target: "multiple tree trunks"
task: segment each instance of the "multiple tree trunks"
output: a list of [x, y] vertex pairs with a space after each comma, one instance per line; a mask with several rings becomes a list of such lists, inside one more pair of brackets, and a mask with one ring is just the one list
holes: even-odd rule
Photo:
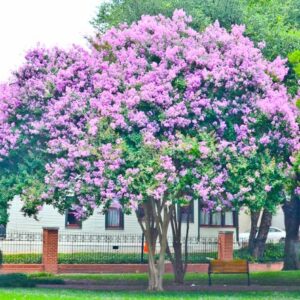
[[[146, 242], [148, 246], [148, 267], [149, 273], [148, 290], [153, 291], [163, 291], [163, 277], [165, 270], [165, 256], [167, 248], [167, 233], [170, 220], [170, 209], [166, 206], [164, 201], [159, 201], [149, 198], [147, 202], [143, 204], [145, 215], [143, 220], [139, 219], [138, 220], [146, 239]], [[155, 254], [157, 240], [159, 240], [160, 247], [158, 253], [158, 259], [156, 259]]]
[[272, 213], [270, 212], [266, 209], [264, 209], [262, 213], [259, 227], [258, 227], [258, 223], [261, 212], [259, 211], [255, 211], [251, 212], [251, 228], [249, 240], [249, 252], [252, 256], [256, 258], [260, 258], [263, 256], [268, 235], [269, 230], [272, 222]]

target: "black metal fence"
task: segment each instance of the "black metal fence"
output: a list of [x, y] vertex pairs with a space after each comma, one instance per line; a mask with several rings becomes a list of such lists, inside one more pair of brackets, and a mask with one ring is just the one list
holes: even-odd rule
[[42, 233], [38, 232], [29, 232], [12, 231], [4, 233], [0, 236], [0, 240], [1, 262], [3, 263], [28, 264], [37, 263], [37, 264], [42, 262], [42, 239], [43, 241]]
[[[113, 234], [74, 233], [64, 232], [60, 232], [58, 244], [58, 260], [60, 264], [103, 264], [122, 263], [126, 264], [135, 263], [147, 263], [148, 259], [148, 255], [145, 250], [145, 241], [143, 235]], [[2, 263], [26, 264], [42, 262], [42, 244], [43, 240], [42, 233], [38, 232], [28, 232], [10, 231], [0, 237], [0, 247]], [[205, 263], [212, 259], [217, 258], [218, 246], [218, 239], [215, 237], [204, 237], [198, 238], [192, 236], [188, 238], [188, 263]], [[248, 259], [249, 261], [270, 262], [282, 261], [284, 253], [284, 243], [267, 241], [263, 257], [259, 259], [255, 259], [249, 254], [247, 241], [234, 242], [234, 258], [239, 258]], [[171, 236], [168, 240], [171, 252], [173, 252], [172, 241]], [[185, 251], [184, 242], [184, 237], [182, 240], [182, 251], [184, 256]], [[169, 256], [166, 256], [167, 261]]]
[[72, 264], [78, 264], [82, 263], [85, 264], [108, 263], [138, 263], [143, 262], [143, 239], [142, 235], [108, 235], [84, 233], [79, 234], [61, 233], [59, 236], [59, 254], [58, 259], [59, 263]]
[[[145, 250], [145, 240], [143, 235], [134, 235], [122, 234], [116, 235], [85, 233], [70, 233], [62, 232], [59, 234], [58, 249], [58, 262], [61, 264], [101, 264], [122, 263], [126, 264], [135, 263], [147, 263], [148, 259], [148, 255]], [[43, 237], [41, 232], [26, 232], [10, 231], [0, 237], [0, 248], [3, 263], [20, 264], [30, 264], [35, 263], [37, 264], [42, 262], [42, 247]], [[188, 237], [188, 262], [193, 263], [207, 262], [210, 259], [216, 258], [217, 254], [218, 242], [216, 238], [203, 237], [199, 239], [196, 237]], [[172, 239], [168, 238], [171, 251], [173, 251], [172, 243]], [[184, 238], [182, 244], [182, 250], [184, 254]]]
[[[59, 263], [70, 264], [79, 264], [124, 263], [147, 263], [148, 259], [148, 256], [144, 248], [145, 243], [143, 235], [113, 235], [91, 234], [85, 233], [79, 234], [61, 233], [59, 236]], [[206, 262], [210, 259], [217, 258], [217, 253], [218, 243], [217, 238], [204, 238], [188, 237], [188, 262], [193, 263]], [[170, 249], [173, 250], [171, 240], [173, 239], [169, 238]], [[184, 242], [182, 248], [184, 253]]]

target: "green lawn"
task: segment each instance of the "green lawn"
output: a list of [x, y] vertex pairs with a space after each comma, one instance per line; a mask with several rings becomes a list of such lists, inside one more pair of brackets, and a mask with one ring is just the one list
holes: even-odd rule
[[[75, 280], [89, 280], [96, 281], [97, 286], [101, 291], [101, 285], [105, 286], [110, 285], [112, 286], [120, 284], [137, 285], [141, 284], [146, 288], [147, 274], [96, 274], [52, 275], [45, 273], [38, 273], [29, 275], [21, 274], [16, 274], [0, 275], [0, 300], [31, 300], [78, 299], [83, 300], [87, 299], [91, 300], [96, 299], [178, 299], [229, 299], [257, 299], [268, 299], [272, 300], [281, 299], [300, 299], [300, 292], [286, 291], [277, 292], [272, 290], [275, 288], [270, 287], [270, 291], [265, 292], [261, 291], [257, 292], [241, 291], [234, 292], [230, 290], [230, 286], [245, 285], [245, 276], [241, 275], [221, 275], [215, 276], [214, 284], [219, 285], [227, 283], [229, 291], [211, 291], [195, 292], [197, 291], [186, 292], [182, 291], [176, 292], [150, 293], [146, 291], [138, 291], [118, 292], [71, 290], [63, 289], [64, 280], [70, 279]], [[262, 272], [252, 273], [252, 281], [253, 285], [277, 286], [276, 289], [285, 288], [288, 286], [300, 286], [300, 271], [291, 271], [287, 272]], [[186, 279], [188, 284], [194, 283], [197, 285], [207, 286], [207, 274], [200, 274], [192, 273], [187, 275]], [[42, 284], [61, 284], [61, 289], [49, 289], [35, 288], [36, 284]], [[173, 279], [171, 274], [165, 274], [165, 284], [170, 283]], [[88, 283], [82, 282], [83, 286]], [[254, 291], [256, 286], [253, 286]]]
[[59, 299], [68, 300], [83, 300], [90, 299], [88, 300], [109, 299], [125, 299], [129, 300], [140, 299], [199, 299], [207, 300], [220, 299], [232, 300], [231, 299], [237, 300], [260, 299], [269, 300], [278, 299], [300, 299], [300, 292], [232, 292], [228, 293], [224, 292], [169, 292], [159, 293], [137, 292], [101, 292], [97, 291], [93, 292], [78, 291], [72, 290], [60, 290], [40, 289], [33, 288], [29, 289], [0, 289], [0, 300], [55, 300]]
[[[48, 280], [52, 281], [62, 279], [85, 280], [83, 279], [95, 280], [103, 283], [104, 282], [117, 285], [121, 281], [139, 282], [147, 282], [148, 278], [148, 274], [75, 274], [53, 275], [42, 273], [28, 275], [30, 279], [47, 281]], [[278, 272], [253, 272], [250, 276], [252, 284], [277, 286], [300, 286], [300, 271], [280, 271]], [[213, 280], [213, 284], [222, 284], [245, 285], [246, 277], [244, 274], [230, 275], [216, 275], [212, 275]], [[186, 278], [187, 282], [195, 283], [198, 285], [207, 285], [207, 274], [187, 273]], [[171, 274], [165, 274], [165, 281], [173, 281], [173, 275]]]

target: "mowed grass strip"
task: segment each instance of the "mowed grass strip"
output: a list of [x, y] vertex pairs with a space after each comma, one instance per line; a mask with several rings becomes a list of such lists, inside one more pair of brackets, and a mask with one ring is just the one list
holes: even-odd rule
[[134, 300], [137, 299], [156, 299], [154, 300], [163, 299], [195, 299], [212, 300], [217, 299], [236, 300], [243, 299], [241, 300], [262, 299], [266, 300], [283, 299], [300, 299], [300, 293], [296, 292], [229, 292], [164, 292], [160, 293], [140, 292], [110, 292], [88, 291], [66, 290], [39, 289], [35, 288], [30, 288], [26, 289], [0, 289], [0, 300], [51, 300], [80, 300], [87, 299], [91, 300], [110, 299]]
[[[68, 280], [68, 279], [75, 280], [91, 280], [98, 281], [99, 284], [104, 283], [115, 285], [128, 281], [132, 284], [137, 283], [135, 284], [143, 283], [148, 281], [148, 274], [144, 273], [140, 274], [69, 274], [53, 275], [45, 273], [29, 274], [27, 278], [33, 279], [37, 279], [46, 281], [55, 279]], [[250, 275], [252, 285], [273, 286], [300, 286], [300, 271], [280, 271], [276, 272], [252, 272]], [[212, 274], [213, 284], [246, 285], [246, 274], [235, 274], [231, 275], [223, 274]], [[207, 285], [208, 275], [204, 273], [187, 273], [185, 279], [186, 283], [193, 283], [199, 285]], [[172, 282], [174, 278], [172, 274], [165, 274], [164, 278], [166, 282]]]

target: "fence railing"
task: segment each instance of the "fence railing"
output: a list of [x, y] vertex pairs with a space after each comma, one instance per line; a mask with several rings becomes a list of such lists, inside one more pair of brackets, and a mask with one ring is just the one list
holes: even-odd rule
[[0, 248], [2, 255], [2, 263], [14, 263], [18, 264], [22, 263], [29, 264], [36, 263], [38, 264], [42, 262], [42, 244], [43, 238], [42, 233], [38, 232], [27, 232], [11, 231], [4, 234], [0, 236]]
[[[142, 234], [138, 235], [121, 234], [117, 235], [86, 233], [72, 233], [60, 232], [58, 239], [58, 264], [112, 264], [122, 263], [126, 264], [135, 263], [147, 263], [148, 259], [148, 254], [144, 251], [145, 240]], [[27, 264], [34, 263], [42, 263], [43, 233], [36, 232], [28, 233], [24, 232], [10, 231], [0, 237], [0, 249], [2, 253], [3, 263]], [[191, 263], [197, 263], [206, 262], [210, 259], [217, 258], [218, 244], [217, 238], [203, 237], [199, 239], [196, 237], [188, 237], [188, 261]], [[173, 252], [172, 239], [170, 236], [168, 240], [171, 252]], [[184, 254], [184, 237], [182, 240], [182, 250]]]
[[[145, 241], [142, 235], [137, 235], [121, 234], [115, 235], [111, 234], [77, 233], [60, 232], [58, 239], [58, 264], [113, 264], [122, 263], [126, 264], [135, 263], [147, 263], [148, 259], [148, 255], [144, 250], [144, 245]], [[0, 237], [0, 248], [2, 255], [2, 262], [8, 264], [30, 264], [34, 263], [38, 264], [42, 263], [43, 234], [39, 232], [31, 232], [9, 231]], [[207, 262], [218, 257], [218, 238], [214, 237], [196, 237], [192, 236], [188, 238], [188, 263], [203, 263]], [[269, 241], [266, 245], [264, 256], [259, 260], [255, 260], [249, 254], [247, 241], [234, 242], [234, 258], [242, 258], [250, 261], [267, 262], [283, 261], [284, 243], [273, 242]], [[173, 252], [172, 239], [170, 236], [168, 240], [171, 252]], [[184, 254], [184, 236], [182, 239], [182, 251]], [[166, 256], [167, 261], [169, 256]]]
[[109, 263], [138, 263], [143, 262], [142, 252], [143, 250], [142, 235], [108, 235], [84, 233], [79, 234], [61, 233], [59, 234], [58, 249], [58, 262], [61, 263], [78, 264], [82, 263], [86, 264]]
[[[59, 236], [59, 254], [58, 259], [59, 263], [79, 264], [82, 263], [86, 264], [107, 263], [146, 263], [148, 256], [144, 249], [144, 239], [142, 235], [113, 235], [91, 234], [84, 233], [78, 234], [61, 233]], [[217, 253], [218, 243], [217, 238], [206, 238], [188, 237], [188, 257], [189, 262], [204, 262], [208, 261], [208, 258], [217, 258]], [[173, 250], [172, 243], [172, 238], [168, 238], [171, 251]], [[184, 241], [181, 246], [184, 253]]]

